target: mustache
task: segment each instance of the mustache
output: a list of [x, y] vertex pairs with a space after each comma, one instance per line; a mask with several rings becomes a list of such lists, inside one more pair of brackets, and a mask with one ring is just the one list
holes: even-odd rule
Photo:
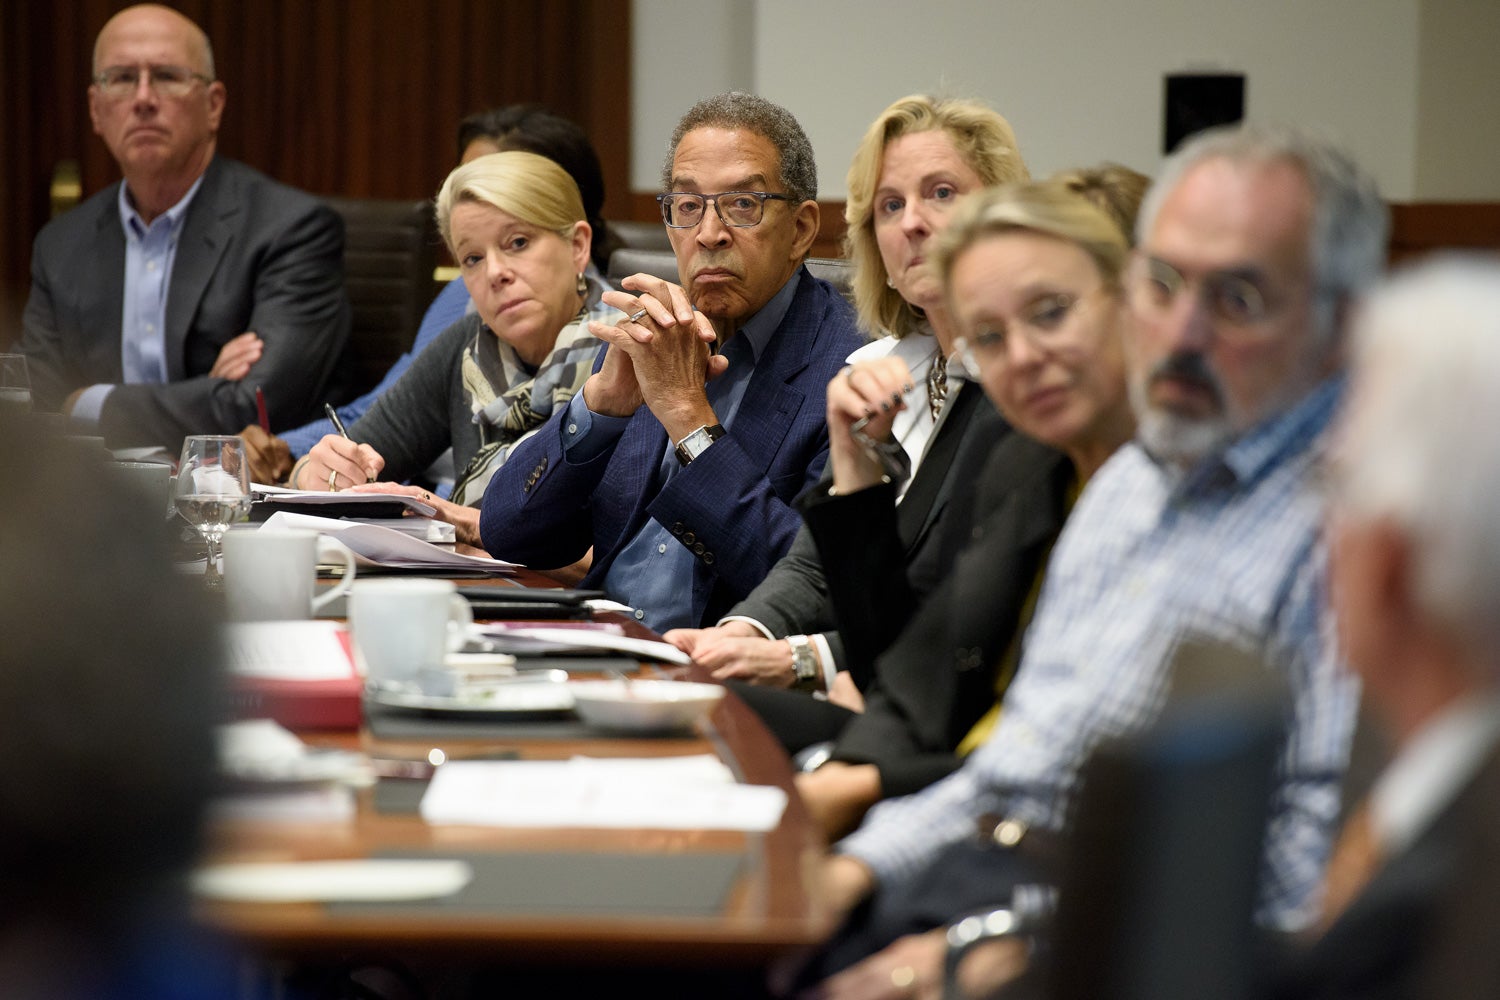
[[1154, 382], [1166, 378], [1170, 378], [1196, 382], [1210, 390], [1218, 400], [1222, 401], [1224, 397], [1222, 385], [1202, 354], [1197, 352], [1177, 352], [1165, 358], [1154, 367], [1149, 374], [1149, 381]]

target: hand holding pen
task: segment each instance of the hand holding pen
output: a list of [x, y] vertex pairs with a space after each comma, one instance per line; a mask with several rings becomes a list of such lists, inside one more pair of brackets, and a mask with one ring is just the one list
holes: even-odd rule
[[376, 480], [384, 466], [384, 459], [369, 445], [356, 443], [350, 438], [342, 421], [332, 406], [325, 404], [325, 411], [337, 433], [325, 435], [309, 452], [294, 471], [292, 485], [304, 489], [325, 489], [333, 491]]

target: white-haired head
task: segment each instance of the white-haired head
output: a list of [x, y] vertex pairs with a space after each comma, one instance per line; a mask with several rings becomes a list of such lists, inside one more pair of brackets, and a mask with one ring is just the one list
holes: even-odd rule
[[1472, 658], [1492, 666], [1500, 662], [1500, 447], [1495, 438], [1500, 422], [1500, 256], [1449, 255], [1403, 271], [1372, 293], [1357, 317], [1352, 333], [1353, 387], [1338, 447], [1338, 508], [1346, 516], [1390, 522], [1409, 539], [1414, 556], [1414, 598], [1426, 613], [1448, 626]]

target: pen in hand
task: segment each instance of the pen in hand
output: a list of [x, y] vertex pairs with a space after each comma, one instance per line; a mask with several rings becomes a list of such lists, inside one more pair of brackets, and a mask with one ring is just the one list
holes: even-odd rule
[[351, 441], [344, 425], [333, 406], [328, 403], [324, 403], [325, 412], [338, 434], [343, 438]]
[[[345, 426], [332, 405], [324, 402], [325, 413], [338, 433], [343, 439], [352, 441], [347, 432]], [[334, 477], [337, 473], [331, 473], [329, 482], [330, 490], [334, 489]], [[373, 477], [366, 472], [366, 482], [372, 481]]]

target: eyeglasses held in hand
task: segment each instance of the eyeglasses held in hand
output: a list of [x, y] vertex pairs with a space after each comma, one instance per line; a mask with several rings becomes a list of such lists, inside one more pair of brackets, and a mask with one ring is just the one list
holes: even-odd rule
[[191, 70], [185, 67], [169, 65], [151, 65], [147, 67], [133, 66], [120, 66], [108, 67], [94, 76], [93, 81], [107, 97], [118, 100], [128, 98], [138, 90], [142, 69], [146, 70], [150, 88], [160, 97], [177, 98], [186, 96], [197, 82], [208, 84], [214, 81], [208, 76]]
[[769, 200], [792, 201], [789, 195], [760, 191], [730, 191], [716, 194], [706, 194], [686, 192], [673, 192], [657, 196], [665, 225], [677, 229], [693, 229], [702, 222], [709, 202], [713, 203], [720, 219], [726, 226], [742, 228], [755, 226], [762, 221], [765, 201]]
[[872, 417], [867, 416], [856, 421], [850, 428], [851, 437], [861, 448], [869, 458], [879, 464], [888, 480], [898, 486], [911, 476], [911, 459], [899, 441], [893, 439], [877, 440], [866, 433], [865, 429]]

